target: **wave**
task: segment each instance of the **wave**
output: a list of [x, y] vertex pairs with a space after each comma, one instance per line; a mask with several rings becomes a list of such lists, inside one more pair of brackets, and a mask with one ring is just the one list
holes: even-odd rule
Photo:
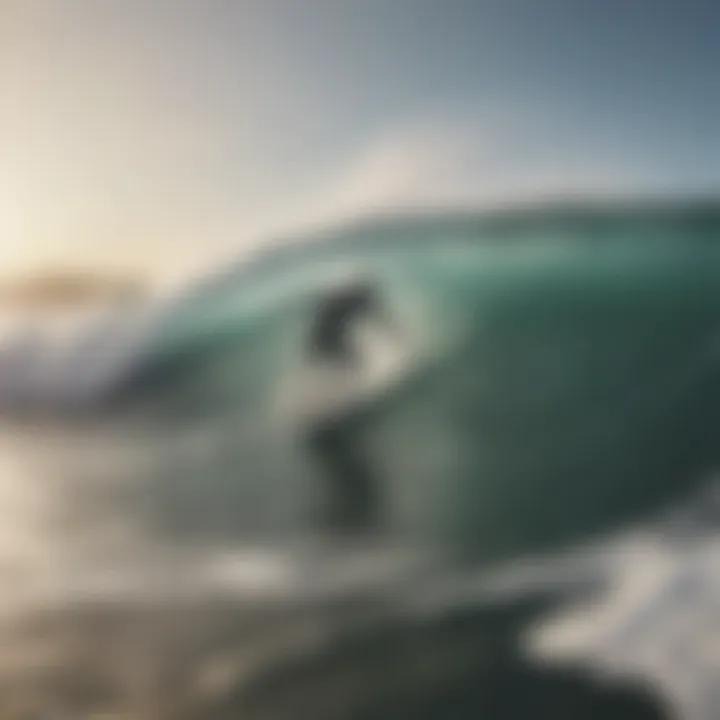
[[[78, 333], [65, 345], [10, 343], [0, 355], [0, 406], [8, 539], [1, 564], [16, 589], [27, 587], [13, 607], [49, 621], [53, 633], [75, 628], [56, 649], [61, 655], [82, 646], [85, 660], [102, 649], [89, 643], [90, 606], [103, 608], [101, 626], [135, 627], [171, 607], [214, 637], [223, 632], [221, 606], [245, 629], [200, 672], [203, 638], [168, 630], [153, 657], [161, 666], [163, 642], [183, 642], [197, 676], [226, 676], [234, 687], [251, 651], [267, 658], [268, 667], [287, 666], [294, 646], [308, 649], [301, 657], [319, 657], [342, 636], [357, 639], [411, 624], [410, 637], [435, 618], [458, 618], [461, 608], [516, 607], [515, 600], [573, 594], [606, 578], [617, 562], [587, 569], [587, 552], [561, 567], [532, 562], [533, 575], [489, 589], [487, 571], [510, 560], [571, 547], [639, 522], [691, 495], [719, 464], [716, 428], [720, 426], [720, 294], [719, 211], [712, 205], [676, 208], [545, 209], [489, 216], [466, 213], [369, 221], [268, 252], [130, 317], [111, 318]], [[338, 383], [331, 456], [319, 457], [308, 441], [311, 422], [289, 409], [288, 394], [306, 393], [308, 371], [327, 387], [330, 377], [308, 351], [308, 338], [319, 308], [343, 284], [373, 282], [400, 343], [403, 370], [383, 385]], [[371, 533], [374, 551], [318, 526], [316, 511], [331, 490], [327, 473], [340, 462], [353, 474], [361, 462], [377, 484], [378, 530]], [[488, 623], [472, 645], [442, 644], [434, 667], [475, 667]], [[274, 607], [280, 646], [265, 656], [245, 632]], [[374, 331], [355, 335], [361, 372], [384, 346]], [[122, 668], [133, 668], [151, 640], [138, 636]], [[320, 534], [320, 548], [298, 554], [277, 547], [313, 547]], [[399, 548], [402, 560], [380, 567]], [[420, 596], [437, 599], [435, 605], [413, 603]], [[332, 584], [347, 568], [346, 584]]]

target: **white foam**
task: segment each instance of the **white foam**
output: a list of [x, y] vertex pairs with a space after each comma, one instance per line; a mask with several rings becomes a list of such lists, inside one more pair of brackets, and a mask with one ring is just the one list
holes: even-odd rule
[[553, 616], [544, 618], [528, 635], [528, 649], [532, 657], [557, 665], [582, 666], [604, 678], [628, 679], [653, 687], [658, 696], [665, 699], [677, 720], [715, 720], [720, 713], [720, 537], [712, 531], [704, 537], [684, 542], [659, 534], [639, 537], [618, 548], [608, 574], [606, 591], [561, 609]]

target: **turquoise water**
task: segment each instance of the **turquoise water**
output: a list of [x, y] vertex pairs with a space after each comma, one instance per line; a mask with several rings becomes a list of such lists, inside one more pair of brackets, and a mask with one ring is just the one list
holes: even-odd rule
[[[200, 578], [196, 555], [206, 558], [218, 549], [242, 554], [249, 547], [303, 546], [323, 533], [313, 519], [327, 489], [324, 471], [303, 441], [305, 430], [286, 401], [301, 392], [313, 367], [304, 350], [318, 302], [344, 278], [372, 278], [378, 285], [403, 342], [412, 349], [405, 372], [380, 393], [354, 398], [353, 411], [339, 416], [340, 430], [371, 468], [379, 487], [382, 523], [370, 546], [411, 549], [416, 556], [431, 557], [437, 585], [443, 585], [438, 567], [474, 571], [527, 555], [567, 548], [650, 518], [690, 497], [718, 467], [720, 426], [720, 211], [707, 205], [387, 218], [284, 244], [255, 259], [211, 277], [153, 311], [150, 322], [139, 327], [121, 359], [89, 393], [32, 395], [32, 404], [15, 394], [7, 426], [29, 422], [58, 493], [54, 507], [71, 506], [71, 523], [97, 564], [142, 566], [167, 552], [182, 555], [183, 575]], [[318, 709], [334, 697], [346, 717], [527, 717], [514, 688], [552, 706], [552, 717], [653, 717], [639, 700], [595, 699], [576, 680], [533, 674], [511, 650], [521, 621], [535, 613], [501, 606], [499, 616], [465, 607], [468, 626], [449, 605], [441, 623], [407, 623], [385, 580], [367, 579], [344, 598], [338, 622], [341, 628], [394, 609], [369, 631], [333, 645], [341, 659], [325, 665], [325, 651], [281, 652], [264, 685], [239, 682], [214, 705], [216, 715], [176, 714], [175, 717], [231, 717], [242, 706], [249, 717], [340, 717]], [[167, 601], [182, 616], [177, 627], [187, 668], [204, 665], [225, 632], [237, 663], [263, 655], [246, 626], [266, 627], [264, 610], [246, 608], [244, 592], [236, 588], [189, 613], [180, 600]], [[326, 601], [286, 596], [263, 639], [270, 645], [308, 626], [324, 638], [333, 615]], [[100, 624], [138, 629], [131, 601], [119, 591]], [[47, 371], [61, 387], [66, 371], [98, 367], [88, 351]], [[416, 577], [401, 567], [392, 582], [413, 597]], [[347, 542], [331, 535], [322, 539], [342, 565]], [[412, 673], [378, 672], [386, 656], [412, 667]], [[305, 557], [316, 578], [329, 580], [338, 570]], [[122, 529], [119, 549], [103, 552], [106, 529]], [[91, 642], [87, 617], [72, 626], [80, 645]], [[198, 637], [178, 628], [197, 624]]]
[[[479, 555], [496, 557], [567, 543], [650, 513], [690, 493], [718, 460], [715, 435], [720, 413], [720, 293], [720, 248], [713, 244], [720, 218], [700, 211], [653, 219], [637, 213], [558, 217], [494, 220], [449, 217], [361, 226], [303, 245], [279, 250], [202, 285], [171, 307], [116, 394], [124, 413], [147, 424], [204, 423], [231, 430], [234, 461], [242, 470], [233, 482], [254, 495], [252, 521], [272, 534], [298, 530], [303, 522], [302, 497], [317, 484], [316, 472], [293, 433], [296, 429], [278, 409], [287, 387], [303, 383], [305, 336], [326, 284], [341, 271], [377, 278], [393, 311], [417, 348], [406, 378], [366, 405], [353, 422], [357, 442], [382, 479], [387, 533], [406, 542], [457, 544]], [[239, 529], [251, 522], [241, 511], [235, 515]], [[294, 498], [279, 510], [278, 493]]]

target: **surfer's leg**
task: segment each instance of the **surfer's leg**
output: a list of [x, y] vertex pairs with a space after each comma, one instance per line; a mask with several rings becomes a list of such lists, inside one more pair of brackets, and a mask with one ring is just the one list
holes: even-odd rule
[[357, 434], [344, 424], [338, 423], [314, 430], [308, 439], [308, 448], [320, 467], [325, 498], [322, 523], [329, 529], [336, 531], [367, 532], [378, 526], [380, 513], [379, 484], [367, 456], [363, 451]]

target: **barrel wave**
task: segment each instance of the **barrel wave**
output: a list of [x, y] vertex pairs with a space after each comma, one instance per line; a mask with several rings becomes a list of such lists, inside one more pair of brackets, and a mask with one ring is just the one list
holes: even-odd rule
[[[241, 534], [253, 525], [273, 534], [301, 528], [308, 518], [303, 506], [318, 486], [317, 471], [298, 438], [298, 424], [285, 412], [288, 393], [307, 379], [306, 339], [319, 301], [337, 277], [372, 277], [412, 353], [404, 375], [356, 407], [351, 420], [353, 440], [378, 475], [387, 533], [414, 542], [453, 542], [484, 555], [512, 554], [567, 542], [656, 510], [687, 494], [718, 463], [716, 432], [720, 410], [720, 249], [714, 242], [720, 216], [702, 208], [694, 211], [551, 213], [494, 217], [451, 216], [386, 220], [354, 226], [332, 235], [280, 248], [193, 288], [162, 311], [131, 359], [95, 397], [89, 409], [153, 427], [206, 425], [229, 437], [234, 460], [219, 456], [223, 469], [233, 467], [233, 484], [253, 496], [251, 518], [243, 515], [248, 503], [216, 498]], [[194, 470], [204, 475], [203, 494], [212, 494], [205, 457]]]
[[[64, 519], [59, 536], [76, 555], [116, 565], [124, 547], [132, 563], [174, 547], [193, 559], [200, 552], [329, 540], [335, 560], [358, 542], [444, 558], [445, 567], [488, 568], [507, 561], [570, 547], [652, 518], [692, 497], [720, 465], [720, 208], [711, 202], [667, 205], [568, 207], [479, 214], [463, 212], [381, 218], [282, 243], [134, 316], [79, 337], [71, 351], [40, 353], [17, 383], [7, 362], [0, 400], [4, 431], [33, 427], [32, 448], [42, 436], [43, 477], [54, 476], [53, 515]], [[446, 650], [463, 667], [479, 662], [474, 649]], [[387, 583], [368, 580], [377, 596], [390, 592]], [[362, 296], [371, 287], [373, 303], [346, 300]], [[266, 717], [290, 717], [286, 707]], [[318, 332], [319, 316], [333, 318]], [[71, 524], [80, 540], [69, 543]]]

